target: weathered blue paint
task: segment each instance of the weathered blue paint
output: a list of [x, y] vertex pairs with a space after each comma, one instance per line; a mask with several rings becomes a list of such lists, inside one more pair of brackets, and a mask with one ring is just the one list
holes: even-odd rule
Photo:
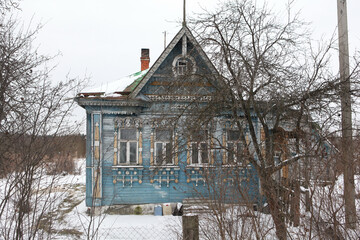
[[[142, 128], [143, 136], [143, 165], [134, 167], [113, 167], [113, 145], [115, 122], [116, 115], [103, 115], [102, 117], [102, 152], [101, 156], [102, 166], [102, 182], [101, 188], [102, 194], [101, 205], [126, 204], [158, 203], [169, 202], [180, 202], [185, 198], [198, 196], [200, 194], [205, 197], [211, 197], [212, 191], [207, 190], [206, 182], [199, 180], [196, 184], [196, 181], [187, 182], [188, 178], [192, 179], [201, 178], [199, 171], [205, 170], [200, 167], [189, 167], [186, 163], [186, 151], [180, 153], [178, 166], [165, 167], [159, 170], [167, 173], [166, 177], [171, 169], [174, 173], [170, 178], [169, 184], [163, 181], [160, 185], [157, 181], [150, 183], [150, 175], [152, 171], [150, 164], [150, 137], [151, 127], [147, 126]], [[258, 177], [253, 168], [250, 166], [247, 168], [242, 169], [237, 177], [242, 178], [242, 189], [245, 189], [251, 200], [257, 201], [259, 197]], [[92, 168], [87, 167], [87, 180], [86, 203], [88, 207], [93, 205], [92, 189], [95, 183], [91, 183], [92, 179]], [[129, 176], [136, 172], [136, 179], [141, 175], [142, 184], [137, 181], [130, 182], [129, 177], [125, 176], [127, 181], [121, 181], [126, 171], [129, 171]], [[220, 150], [216, 154], [216, 163], [214, 168], [219, 173], [222, 169], [220, 164], [222, 160]], [[230, 189], [227, 194], [230, 200], [240, 196], [237, 191]], [[94, 115], [94, 123], [98, 120], [99, 116]], [[87, 163], [92, 158], [88, 155]], [[230, 180], [227, 185], [231, 186], [232, 182]], [[174, 182], [176, 176], [178, 183]], [[91, 141], [90, 137], [87, 142]], [[116, 178], [116, 183], [113, 182]]]

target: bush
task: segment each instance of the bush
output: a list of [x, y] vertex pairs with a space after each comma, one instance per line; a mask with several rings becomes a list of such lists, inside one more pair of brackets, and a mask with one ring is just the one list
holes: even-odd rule
[[74, 158], [69, 154], [64, 155], [60, 154], [56, 156], [55, 156], [47, 162], [46, 167], [46, 171], [48, 175], [68, 174], [73, 174], [75, 171], [75, 167]]
[[140, 206], [136, 206], [138, 207], [135, 207], [134, 212], [135, 215], [141, 215], [142, 213], [142, 208]]

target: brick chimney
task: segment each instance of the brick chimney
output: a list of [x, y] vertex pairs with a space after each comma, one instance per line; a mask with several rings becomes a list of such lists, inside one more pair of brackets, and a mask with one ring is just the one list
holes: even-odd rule
[[140, 56], [141, 64], [141, 71], [145, 70], [149, 68], [150, 59], [149, 54], [149, 49], [142, 48], [141, 51], [141, 58]]

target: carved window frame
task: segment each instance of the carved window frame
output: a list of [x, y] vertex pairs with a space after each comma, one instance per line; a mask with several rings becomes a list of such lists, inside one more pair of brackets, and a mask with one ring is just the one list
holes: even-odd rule
[[[120, 128], [118, 134], [118, 150], [119, 148], [118, 155], [118, 164], [121, 165], [137, 165], [138, 163], [138, 143], [139, 133], [138, 129], [134, 128]], [[129, 139], [121, 138], [122, 132], [128, 131], [129, 130], [133, 130], [135, 135], [135, 139]], [[131, 162], [131, 155], [132, 157], [131, 149], [133, 144], [135, 144], [135, 161]], [[124, 143], [125, 145], [126, 143], [125, 162], [122, 162], [122, 151]]]
[[[120, 117], [115, 119], [115, 126], [116, 130], [115, 132], [115, 136], [117, 140], [116, 148], [114, 150], [117, 158], [116, 165], [122, 165], [127, 166], [143, 164], [140, 162], [140, 158], [142, 150], [139, 143], [141, 134], [142, 121], [141, 119], [128, 117], [124, 118]], [[133, 130], [135, 135], [134, 137], [130, 139], [122, 138], [122, 134], [129, 130]], [[131, 145], [135, 143], [135, 161], [131, 161]], [[122, 149], [124, 148], [124, 144], [126, 144], [125, 161], [122, 161]]]

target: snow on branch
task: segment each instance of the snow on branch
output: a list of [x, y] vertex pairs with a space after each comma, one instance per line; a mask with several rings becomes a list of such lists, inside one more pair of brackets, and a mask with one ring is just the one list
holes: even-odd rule
[[301, 158], [306, 156], [303, 154], [298, 154], [294, 156], [283, 161], [278, 164], [274, 165], [276, 166], [271, 166], [267, 167], [267, 169], [272, 168], [273, 168], [273, 172], [275, 172], [279, 170], [283, 167], [291, 164], [299, 160]]

